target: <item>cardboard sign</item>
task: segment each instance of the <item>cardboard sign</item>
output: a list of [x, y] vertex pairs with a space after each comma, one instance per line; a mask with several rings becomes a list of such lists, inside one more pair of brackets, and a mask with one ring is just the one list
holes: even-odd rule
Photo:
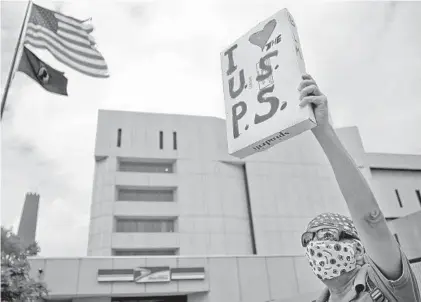
[[305, 71], [305, 66], [295, 22], [287, 9], [283, 9], [273, 16], [262, 22], [221, 53], [221, 58], [224, 94], [226, 109], [226, 119], [229, 154], [242, 158], [267, 149], [282, 141], [286, 140], [314, 127], [316, 123], [313, 111], [311, 107], [300, 108], [298, 86], [302, 80], [301, 76]]

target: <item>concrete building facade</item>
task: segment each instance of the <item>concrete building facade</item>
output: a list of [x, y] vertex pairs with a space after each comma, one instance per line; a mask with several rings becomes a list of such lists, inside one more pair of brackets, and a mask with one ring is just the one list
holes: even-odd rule
[[[320, 212], [336, 212], [348, 215], [348, 211], [327, 159], [310, 131], [280, 144], [269, 150], [241, 160], [228, 155], [224, 120], [218, 118], [108, 111], [100, 110], [99, 114], [95, 152], [95, 165], [88, 249], [88, 257], [68, 259], [32, 259], [32, 275], [48, 283], [51, 299], [74, 301], [141, 301], [260, 302], [289, 299], [299, 295], [314, 297], [314, 293], [322, 288], [322, 283], [313, 275], [303, 254], [300, 237], [308, 222]], [[366, 154], [356, 126], [336, 130], [364, 177], [369, 181], [394, 234], [409, 258], [415, 260], [421, 257], [421, 248], [416, 245], [419, 232], [407, 230], [419, 227], [419, 215], [421, 211], [421, 156], [378, 154]], [[67, 283], [56, 277], [66, 271]]]
[[[88, 250], [89, 256], [141, 255], [301, 255], [300, 235], [310, 219], [322, 212], [349, 213], [326, 157], [310, 131], [266, 151], [241, 160], [228, 155], [224, 120], [219, 118], [107, 111], [100, 111], [99, 115], [95, 153], [95, 169]], [[421, 209], [420, 185], [421, 181], [421, 156], [366, 154], [356, 126], [336, 130], [364, 175], [370, 182], [386, 217], [395, 218], [405, 216]], [[158, 229], [144, 231], [135, 227]]]
[[[100, 257], [31, 259], [32, 277], [43, 280], [48, 286], [50, 293], [49, 301], [58, 302], [167, 302], [297, 302], [311, 301], [317, 297], [324, 286], [312, 272], [305, 257], [299, 256], [201, 256], [194, 257], [172, 256], [132, 257]], [[133, 270], [137, 267], [146, 267], [167, 266], [171, 268], [194, 268], [203, 269], [204, 273], [203, 278], [164, 281], [151, 283], [135, 281], [133, 277]], [[101, 278], [100, 271], [109, 270], [118, 274], [124, 271], [131, 271], [132, 277], [124, 280], [118, 275], [105, 281]], [[421, 285], [421, 261], [412, 265], [419, 283]]]

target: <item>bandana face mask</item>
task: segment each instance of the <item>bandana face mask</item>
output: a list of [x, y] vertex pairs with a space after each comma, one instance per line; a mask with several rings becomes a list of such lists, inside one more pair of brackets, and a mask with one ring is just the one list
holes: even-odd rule
[[309, 261], [309, 263], [315, 275], [321, 280], [328, 279], [332, 279], [341, 275], [344, 273], [349, 272], [356, 268], [357, 264], [355, 253], [356, 245], [359, 245], [358, 240], [348, 241], [313, 241], [308, 244], [306, 248], [306, 255]]

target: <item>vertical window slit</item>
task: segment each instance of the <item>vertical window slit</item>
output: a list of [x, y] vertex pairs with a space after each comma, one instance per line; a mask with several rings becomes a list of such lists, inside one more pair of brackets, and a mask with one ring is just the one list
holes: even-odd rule
[[173, 149], [176, 150], [177, 150], [177, 133], [175, 132], [173, 132]]
[[164, 146], [163, 135], [163, 131], [160, 131], [159, 134], [159, 148], [162, 150]]
[[403, 206], [399, 193], [397, 189], [395, 189], [395, 193], [400, 207], [402, 208]]
[[120, 127], [117, 132], [117, 147], [121, 147], [121, 140], [122, 130]]

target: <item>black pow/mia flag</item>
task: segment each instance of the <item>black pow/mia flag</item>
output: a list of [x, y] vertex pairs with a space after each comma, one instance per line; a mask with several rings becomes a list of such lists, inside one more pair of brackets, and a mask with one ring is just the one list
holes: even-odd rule
[[47, 64], [42, 61], [28, 49], [24, 47], [20, 63], [19, 64], [18, 70], [24, 73], [40, 84], [43, 88], [50, 92], [62, 95], [67, 95], [67, 83], [68, 81], [63, 72], [56, 70]]

